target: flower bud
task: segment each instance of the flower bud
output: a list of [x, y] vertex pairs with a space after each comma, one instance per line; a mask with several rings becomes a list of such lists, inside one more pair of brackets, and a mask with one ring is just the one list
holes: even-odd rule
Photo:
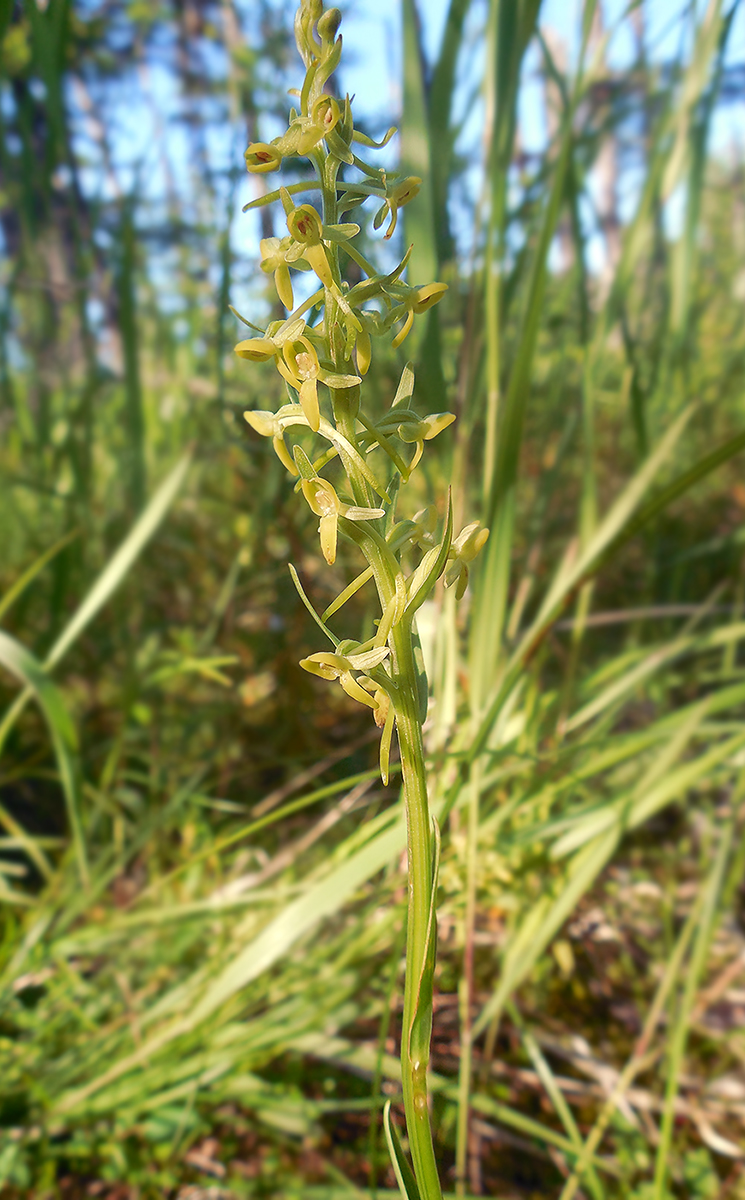
[[342, 20], [342, 14], [338, 8], [330, 8], [318, 19], [317, 28], [319, 34], [324, 41], [333, 41], [336, 36]]
[[489, 538], [489, 528], [480, 528], [480, 521], [475, 521], [466, 526], [454, 540], [452, 546], [454, 557], [464, 562], [470, 562], [474, 560]]
[[246, 410], [243, 415], [248, 424], [260, 435], [266, 437], [275, 436], [279, 436], [280, 425], [275, 414], [272, 412], [260, 410]]
[[360, 375], [365, 375], [370, 367], [372, 352], [371, 340], [369, 334], [364, 327], [359, 334], [358, 332], [356, 343], [356, 351], [357, 365]]
[[419, 288], [417, 291], [417, 297], [413, 305], [413, 309], [416, 314], [420, 314], [437, 304], [448, 289], [448, 285], [440, 282], [435, 282]]
[[455, 415], [446, 411], [445, 413], [431, 414], [423, 418], [421, 422], [423, 440], [431, 440], [437, 436], [442, 431], [450, 426], [456, 419]]
[[276, 356], [277, 348], [271, 338], [265, 337], [263, 338], [251, 338], [240, 342], [234, 347], [235, 352], [239, 357], [256, 362], [265, 362]]

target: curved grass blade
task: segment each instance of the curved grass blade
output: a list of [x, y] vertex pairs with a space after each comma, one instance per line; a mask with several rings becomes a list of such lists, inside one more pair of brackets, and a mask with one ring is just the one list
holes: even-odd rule
[[19, 597], [48, 563], [80, 534], [80, 529], [74, 529], [66, 534], [39, 556], [14, 583], [0, 600], [0, 621]]
[[81, 816], [81, 794], [77, 734], [61, 693], [36, 658], [15, 639], [0, 630], [0, 664], [25, 685], [29, 693], [35, 695], [43, 712], [51, 736], [65, 798], [81, 881], [86, 888], [90, 879]]
[[[164, 518], [184, 480], [191, 461], [191, 452], [186, 452], [160, 486], [122, 544], [113, 556], [43, 661], [43, 670], [48, 671], [57, 665], [67, 651], [107, 601], [122, 581]], [[32, 695], [32, 689], [27, 687], [8, 710], [0, 726], [0, 753], [9, 731]]]
[[391, 1101], [387, 1100], [383, 1113], [384, 1130], [394, 1172], [403, 1200], [420, 1200], [420, 1194], [413, 1171], [405, 1155], [396, 1130], [390, 1119]]

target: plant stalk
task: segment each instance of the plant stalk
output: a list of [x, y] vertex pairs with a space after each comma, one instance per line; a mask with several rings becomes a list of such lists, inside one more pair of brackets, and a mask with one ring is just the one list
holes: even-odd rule
[[408, 917], [401, 1059], [404, 1106], [412, 1160], [422, 1200], [441, 1200], [441, 1192], [431, 1132], [426, 1077], [430, 1054], [435, 925], [433, 906], [433, 848], [432, 823], [429, 811], [421, 724], [419, 719], [417, 679], [414, 658], [411, 621], [403, 621], [393, 632], [395, 675], [399, 690], [396, 702], [396, 717], [401, 759], [407, 830], [408, 866]]

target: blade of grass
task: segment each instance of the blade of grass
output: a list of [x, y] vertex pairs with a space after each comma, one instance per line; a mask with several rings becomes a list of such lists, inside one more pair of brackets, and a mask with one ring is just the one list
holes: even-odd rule
[[[406, 243], [412, 248], [407, 277], [413, 282], [436, 279], [438, 275], [438, 256], [432, 163], [434, 145], [430, 137], [430, 123], [420, 20], [415, 0], [402, 0], [403, 48], [403, 110], [401, 126], [401, 169], [404, 174], [415, 176], [423, 180], [419, 194], [402, 210]], [[417, 363], [417, 383], [428, 404], [444, 407], [445, 384], [442, 367], [439, 309], [436, 305], [427, 313], [421, 328], [414, 327], [411, 337]], [[446, 131], [438, 130], [438, 137], [446, 136]]]
[[[498, 669], [507, 604], [516, 515], [516, 497], [525, 411], [530, 390], [529, 384], [542, 313], [548, 270], [548, 252], [553, 239], [565, 193], [565, 181], [573, 143], [572, 124], [582, 91], [582, 64], [586, 47], [585, 36], [570, 104], [564, 116], [559, 153], [534, 255], [526, 303], [519, 336], [517, 357], [512, 370], [497, 435], [497, 445], [493, 476], [489, 483], [483, 522], [491, 531], [474, 598], [470, 660], [471, 685], [476, 711], [483, 704]], [[594, 9], [596, 0], [586, 0], [586, 12]]]
[[66, 803], [81, 883], [87, 890], [90, 876], [82, 821], [80, 775], [77, 734], [61, 693], [32, 654], [7, 633], [0, 631], [0, 664], [24, 684], [29, 693], [35, 695], [44, 715], [50, 733]]
[[[571, 1110], [538, 1043], [526, 1026], [516, 1006], [511, 1001], [507, 1006], [510, 1017], [520, 1031], [526, 1051], [567, 1134], [576, 1150], [581, 1153], [584, 1147], [581, 1135]], [[595, 1200], [603, 1200], [605, 1192], [594, 1168], [589, 1168], [588, 1173], [588, 1186]]]
[[[164, 518], [184, 480], [191, 461], [191, 454], [187, 453], [179, 461], [154, 494], [144, 511], [91, 588], [87, 595], [50, 650], [42, 663], [43, 671], [48, 672], [54, 668], [118, 587]], [[26, 688], [6, 713], [0, 725], [0, 753], [10, 730], [31, 696], [31, 688]]]
[[665, 1104], [660, 1129], [654, 1173], [653, 1200], [665, 1200], [667, 1179], [670, 1171], [675, 1105], [699, 982], [703, 973], [718, 917], [720, 895], [725, 878], [726, 868], [732, 845], [734, 822], [730, 821], [721, 834], [718, 849], [704, 895], [704, 901], [681, 1000], [668, 1043], [668, 1072], [665, 1095]]
[[699, 922], [705, 893], [701, 892], [697, 898], [676, 942], [673, 952], [668, 959], [661, 979], [644, 1023], [643, 1029], [632, 1054], [601, 1110], [584, 1144], [582, 1151], [558, 1200], [574, 1200], [591, 1157], [597, 1151], [618, 1104], [630, 1087], [635, 1077], [648, 1064], [650, 1044], [661, 1019], [671, 991], [680, 972], [692, 938]]
[[80, 535], [80, 530], [76, 529], [66, 534], [40, 555], [12, 585], [0, 600], [0, 620], [49, 562], [61, 551]]
[[119, 300], [119, 323], [122, 339], [124, 365], [125, 421], [129, 443], [128, 455], [129, 499], [132, 512], [139, 512], [144, 506], [146, 491], [145, 436], [145, 422], [140, 374], [140, 358], [135, 275], [135, 251], [134, 200], [130, 197], [123, 202], [119, 235], [119, 258], [117, 276], [117, 285]]

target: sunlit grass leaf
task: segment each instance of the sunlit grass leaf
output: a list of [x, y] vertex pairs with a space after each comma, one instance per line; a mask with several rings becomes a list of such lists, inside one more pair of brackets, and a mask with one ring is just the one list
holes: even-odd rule
[[[97, 579], [81, 604], [54, 643], [43, 662], [43, 670], [51, 672], [119, 586], [164, 518], [184, 480], [191, 461], [191, 452], [182, 456], [154, 494], [144, 511]], [[31, 694], [30, 688], [21, 694], [0, 723], [0, 751], [8, 733]]]

